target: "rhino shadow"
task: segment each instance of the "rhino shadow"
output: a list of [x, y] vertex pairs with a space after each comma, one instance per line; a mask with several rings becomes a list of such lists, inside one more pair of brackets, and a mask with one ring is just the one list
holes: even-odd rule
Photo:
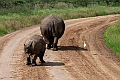
[[64, 50], [83, 50], [87, 51], [87, 49], [82, 48], [78, 46], [60, 46], [59, 45], [58, 50], [66, 51]]
[[45, 62], [47, 63], [43, 63], [38, 66], [61, 66], [66, 65], [64, 63], [60, 62]]

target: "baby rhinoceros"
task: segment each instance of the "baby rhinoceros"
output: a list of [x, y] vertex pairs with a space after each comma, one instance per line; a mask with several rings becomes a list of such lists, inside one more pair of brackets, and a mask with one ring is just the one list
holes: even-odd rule
[[30, 37], [25, 41], [24, 46], [24, 51], [26, 55], [27, 59], [26, 65], [30, 65], [34, 66], [37, 65], [36, 62], [37, 57], [39, 57], [39, 58], [41, 62], [41, 63], [45, 63], [45, 61], [43, 59], [44, 54], [46, 49], [46, 45], [45, 41], [44, 41], [42, 36], [38, 35], [34, 35]]

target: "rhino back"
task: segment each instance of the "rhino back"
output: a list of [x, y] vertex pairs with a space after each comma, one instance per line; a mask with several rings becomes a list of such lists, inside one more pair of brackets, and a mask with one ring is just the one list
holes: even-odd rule
[[58, 36], [60, 38], [63, 34], [65, 29], [65, 25], [63, 20], [59, 17], [54, 15], [51, 15], [45, 18], [41, 21], [41, 27], [40, 25], [41, 32], [44, 37], [46, 37], [49, 36], [47, 37], [54, 36]]
[[32, 36], [28, 39], [26, 43], [30, 43], [28, 44], [32, 43], [31, 49], [33, 54], [39, 54], [39, 53], [44, 51], [46, 47], [46, 44], [42, 37], [38, 35], [33, 35], [35, 36]]

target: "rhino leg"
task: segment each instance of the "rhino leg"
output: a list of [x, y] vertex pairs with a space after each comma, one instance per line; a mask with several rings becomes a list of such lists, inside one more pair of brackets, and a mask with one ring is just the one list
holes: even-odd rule
[[47, 44], [47, 49], [50, 49], [51, 48], [51, 44]]
[[47, 49], [53, 48], [53, 44], [47, 44]]
[[58, 49], [57, 45], [58, 43], [58, 37], [54, 37], [53, 49], [53, 51], [57, 51]]
[[45, 49], [39, 56], [39, 58], [41, 63], [45, 63], [45, 61], [43, 59], [43, 55], [44, 57]]
[[32, 58], [31, 63], [32, 66], [36, 66], [37, 64], [36, 63], [37, 55], [34, 55], [34, 58]]
[[47, 45], [47, 49], [53, 48], [54, 37], [50, 37], [49, 39], [49, 43]]
[[26, 52], [27, 62], [26, 60], [26, 65], [30, 65], [31, 63], [30, 59], [30, 55], [27, 53]]
[[27, 57], [27, 60], [26, 65], [30, 65], [31, 64], [30, 57]]

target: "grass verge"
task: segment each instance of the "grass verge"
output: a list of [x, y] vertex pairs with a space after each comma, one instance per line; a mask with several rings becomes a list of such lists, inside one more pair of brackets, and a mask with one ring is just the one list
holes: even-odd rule
[[104, 34], [105, 38], [104, 39], [106, 43], [107, 46], [116, 53], [116, 55], [120, 57], [120, 21], [118, 22], [106, 29]]
[[50, 15], [50, 14], [54, 14], [59, 16], [65, 20], [70, 19], [80, 18], [89, 17], [100, 16], [112, 14], [120, 14], [120, 7], [114, 7], [98, 6], [99, 5], [95, 6], [87, 7], [71, 8], [55, 9], [56, 8], [50, 9], [45, 9], [39, 10], [41, 9], [28, 10], [30, 9], [26, 10], [28, 9], [18, 10], [20, 9], [16, 10], [13, 9], [6, 11], [7, 10], [3, 11], [5, 10], [0, 11], [0, 36], [8, 33], [12, 31], [18, 30], [18, 29], [31, 26], [32, 25], [39, 24], [44, 17]]
[[13, 31], [11, 29], [1, 28], [0, 29], [0, 36], [6, 34], [7, 34]]

